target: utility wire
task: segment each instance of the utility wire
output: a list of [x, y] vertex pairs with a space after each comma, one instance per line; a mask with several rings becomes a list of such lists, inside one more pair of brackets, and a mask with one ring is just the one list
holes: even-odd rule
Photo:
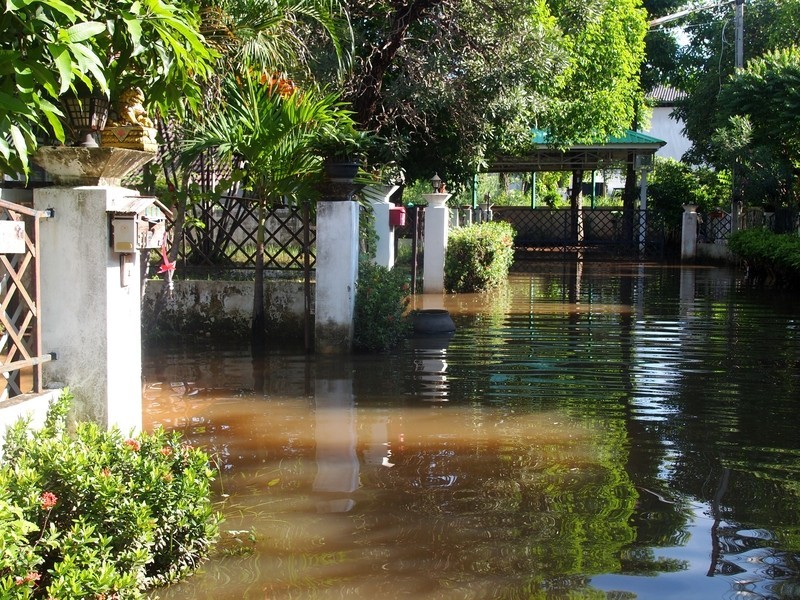
[[721, 7], [727, 5], [733, 4], [736, 0], [730, 0], [723, 2], [710, 2], [684, 10], [662, 17], [654, 19], [648, 22], [649, 28], [657, 27], [663, 24], [676, 20], [693, 13], [702, 10]]

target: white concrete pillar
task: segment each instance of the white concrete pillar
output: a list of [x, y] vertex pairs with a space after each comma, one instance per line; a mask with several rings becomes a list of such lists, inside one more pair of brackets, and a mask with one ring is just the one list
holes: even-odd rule
[[395, 239], [394, 228], [390, 226], [390, 211], [391, 207], [390, 198], [400, 186], [369, 185], [364, 187], [362, 191], [365, 197], [370, 203], [373, 210], [377, 243], [376, 254], [374, 262], [389, 269], [393, 268], [395, 261]]
[[698, 224], [697, 205], [689, 204], [683, 205], [684, 211], [682, 221], [681, 258], [684, 261], [694, 261], [696, 257], [697, 247], [697, 228]]
[[359, 208], [356, 202], [349, 200], [320, 200], [317, 205], [317, 240], [315, 302], [315, 351], [326, 354], [350, 352], [352, 348], [355, 293], [358, 270], [358, 252]]
[[34, 194], [34, 205], [38, 210], [54, 209], [54, 218], [42, 221], [40, 231], [42, 344], [44, 352], [55, 352], [58, 359], [42, 366], [45, 385], [57, 384], [68, 386], [75, 397], [75, 408], [79, 419], [91, 419], [106, 427], [118, 426], [124, 433], [140, 430], [142, 422], [141, 357], [141, 318], [139, 252], [123, 254], [112, 252], [109, 211], [120, 209], [138, 195], [137, 191], [111, 186], [37, 188]]
[[449, 210], [445, 203], [452, 195], [448, 193], [433, 193], [429, 194], [423, 194], [423, 198], [429, 203], [425, 211], [424, 236], [423, 285], [423, 293], [442, 293], [444, 289], [444, 267], [447, 243], [449, 222]]

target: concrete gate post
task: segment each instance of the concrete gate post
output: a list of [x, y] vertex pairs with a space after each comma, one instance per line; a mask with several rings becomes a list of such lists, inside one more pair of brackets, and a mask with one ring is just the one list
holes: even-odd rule
[[355, 297], [358, 272], [359, 204], [351, 199], [356, 188], [351, 179], [330, 180], [323, 198], [317, 205], [317, 238], [315, 302], [315, 351], [325, 354], [349, 353], [352, 349]]
[[155, 199], [142, 198], [136, 191], [119, 187], [121, 177], [153, 159], [153, 153], [117, 148], [88, 148], [54, 147], [40, 150], [34, 160], [54, 177], [56, 186], [34, 190], [34, 207], [40, 210], [53, 209], [54, 217], [42, 222], [40, 232], [42, 345], [44, 350], [56, 354], [56, 359], [43, 365], [44, 382], [51, 387], [67, 386], [74, 395], [76, 417], [91, 420], [105, 427], [118, 426], [124, 433], [139, 431], [142, 425], [141, 318], [139, 253], [134, 244], [122, 252], [115, 246], [112, 224], [115, 214], [129, 215], [131, 221]]
[[423, 198], [429, 203], [425, 211], [424, 239], [423, 278], [423, 293], [442, 293], [444, 289], [444, 267], [449, 225], [449, 210], [445, 203], [452, 195], [448, 193], [433, 193], [429, 194], [423, 194]]
[[684, 211], [682, 219], [681, 256], [682, 261], [693, 261], [696, 259], [697, 247], [697, 232], [698, 222], [697, 205], [689, 204], [683, 205]]
[[394, 229], [390, 224], [390, 216], [391, 204], [389, 200], [399, 186], [368, 185], [363, 190], [363, 194], [370, 203], [373, 210], [377, 240], [376, 256], [374, 262], [379, 265], [390, 269], [394, 266], [395, 260], [394, 244], [395, 238]]

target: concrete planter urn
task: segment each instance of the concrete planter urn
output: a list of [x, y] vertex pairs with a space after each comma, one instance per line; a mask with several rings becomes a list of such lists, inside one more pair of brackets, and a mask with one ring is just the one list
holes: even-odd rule
[[452, 334], [457, 329], [448, 311], [444, 309], [425, 309], [417, 311], [412, 314], [412, 325], [414, 333], [418, 335], [435, 335]]
[[101, 147], [43, 146], [39, 148], [31, 160], [46, 171], [53, 179], [56, 185], [63, 186], [118, 186], [126, 175], [137, 170], [155, 158], [157, 153], [123, 148]]
[[326, 159], [324, 163], [324, 168], [326, 176], [330, 181], [337, 183], [352, 182], [355, 178], [358, 172], [359, 167], [359, 163], [351, 160], [343, 159]]

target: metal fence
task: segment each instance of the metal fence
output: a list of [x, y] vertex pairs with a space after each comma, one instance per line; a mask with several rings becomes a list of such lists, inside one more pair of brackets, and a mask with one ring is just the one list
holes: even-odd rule
[[515, 243], [516, 247], [529, 249], [548, 248], [576, 249], [626, 255], [636, 254], [663, 255], [668, 234], [667, 223], [661, 214], [653, 211], [612, 209], [608, 208], [575, 210], [569, 209], [552, 209], [520, 207], [494, 207], [492, 216], [494, 220], [502, 220], [511, 223], [516, 232]]
[[[257, 252], [258, 202], [251, 198], [224, 196], [217, 201], [202, 202], [191, 206], [189, 224], [185, 229], [179, 248], [178, 259], [181, 269], [195, 270], [210, 269], [232, 269], [251, 270], [255, 268]], [[308, 267], [313, 268], [315, 263], [316, 225], [309, 208], [290, 206], [268, 207], [264, 227], [264, 270], [288, 271], [303, 270], [308, 254]], [[174, 218], [168, 217], [168, 229], [174, 229]]]
[[[794, 208], [782, 208], [772, 211], [757, 207], [745, 209], [739, 216], [739, 229], [765, 228], [777, 233], [790, 233], [800, 231], [800, 211]], [[704, 213], [699, 213], [698, 226], [698, 241], [702, 243], [724, 243], [730, 235], [732, 230], [732, 216], [730, 212], [718, 208]]]

